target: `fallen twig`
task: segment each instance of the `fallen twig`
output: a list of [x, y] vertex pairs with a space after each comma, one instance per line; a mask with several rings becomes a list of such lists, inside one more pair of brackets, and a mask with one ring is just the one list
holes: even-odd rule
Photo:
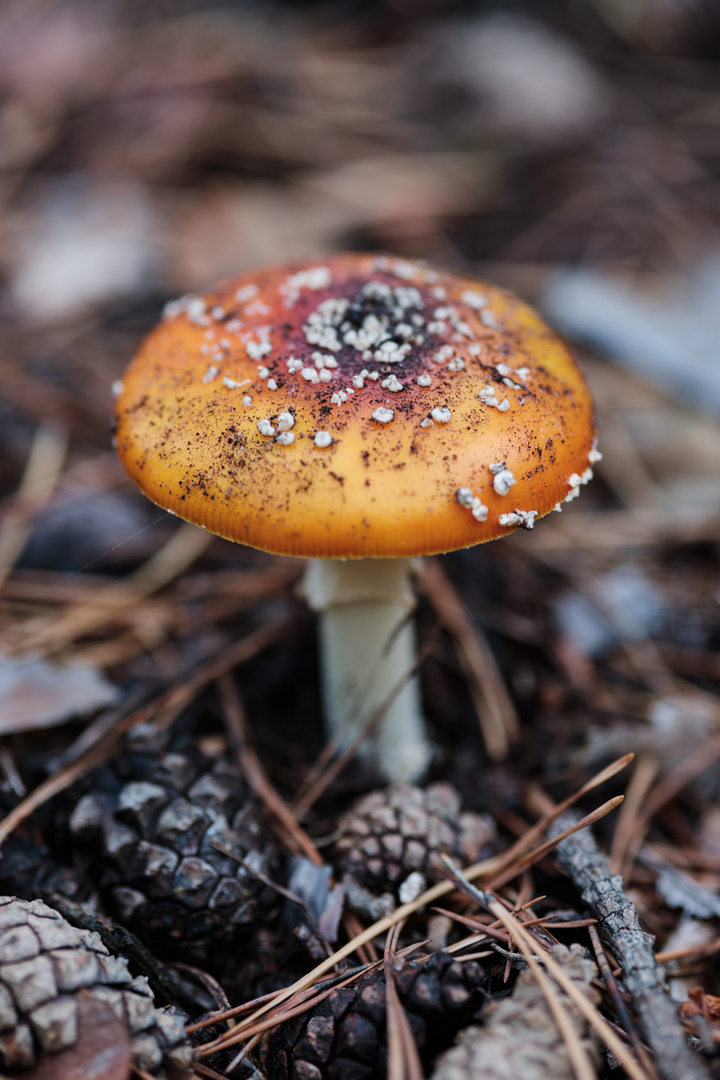
[[[598, 918], [600, 935], [620, 964], [624, 983], [629, 993], [644, 1035], [656, 1058], [656, 1067], [663, 1080], [707, 1080], [709, 1075], [704, 1062], [690, 1051], [684, 1036], [676, 1008], [666, 989], [664, 972], [659, 968], [653, 950], [653, 938], [641, 929], [637, 911], [625, 893], [622, 878], [612, 875], [608, 858], [601, 851], [588, 829], [563, 839], [557, 844], [556, 857], [581, 893], [583, 899]], [[551, 838], [577, 822], [578, 816], [575, 811], [565, 813], [550, 826], [548, 833]]]
[[604, 981], [615, 1011], [622, 1028], [628, 1036], [638, 1058], [651, 1076], [658, 1077], [655, 1068], [640, 1040], [623, 995], [618, 986], [607, 957], [603, 949], [596, 926], [592, 925], [589, 929], [590, 937], [600, 973]]

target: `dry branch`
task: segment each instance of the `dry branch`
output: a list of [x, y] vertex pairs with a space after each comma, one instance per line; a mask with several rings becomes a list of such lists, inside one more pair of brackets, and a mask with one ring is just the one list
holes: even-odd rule
[[[658, 967], [653, 949], [653, 937], [641, 929], [637, 911], [625, 893], [623, 879], [612, 874], [608, 858], [601, 852], [589, 829], [564, 838], [557, 846], [556, 857], [581, 893], [584, 901], [598, 918], [600, 935], [617, 960], [622, 970], [624, 984], [630, 995], [643, 1033], [656, 1058], [656, 1067], [663, 1080], [707, 1080], [709, 1074], [703, 1061], [691, 1053], [684, 1036], [677, 1010], [666, 989], [664, 972]], [[576, 812], [567, 812], [555, 821], [547, 831], [551, 838], [578, 821]]]

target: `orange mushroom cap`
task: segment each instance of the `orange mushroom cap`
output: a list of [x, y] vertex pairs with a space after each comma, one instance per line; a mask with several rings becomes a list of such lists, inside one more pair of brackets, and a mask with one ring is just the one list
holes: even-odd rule
[[185, 297], [167, 307], [165, 320], [148, 336], [126, 372], [116, 405], [116, 444], [124, 469], [150, 499], [177, 515], [222, 536], [269, 552], [312, 557], [392, 557], [445, 552], [497, 538], [542, 516], [576, 493], [596, 456], [593, 402], [568, 347], [527, 304], [495, 286], [427, 265], [384, 255], [344, 254], [323, 260], [264, 269], [223, 283], [202, 296]]

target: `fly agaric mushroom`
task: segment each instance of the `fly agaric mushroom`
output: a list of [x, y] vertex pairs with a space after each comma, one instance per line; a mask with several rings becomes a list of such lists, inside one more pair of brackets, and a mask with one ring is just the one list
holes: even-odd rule
[[[597, 458], [591, 396], [568, 349], [528, 305], [494, 286], [422, 264], [384, 255], [344, 254], [322, 261], [269, 268], [225, 282], [203, 295], [185, 297], [167, 306], [164, 320], [146, 340], [125, 375], [116, 406], [116, 446], [126, 472], [153, 501], [182, 518], [229, 539], [270, 552], [310, 558], [304, 588], [311, 607], [320, 612], [324, 703], [331, 732], [349, 719], [362, 726], [412, 667], [416, 655], [409, 574], [412, 557], [459, 549], [532, 527], [535, 520], [576, 496]], [[367, 741], [364, 752], [389, 780], [413, 780], [423, 773], [430, 757], [416, 679], [409, 679]]]

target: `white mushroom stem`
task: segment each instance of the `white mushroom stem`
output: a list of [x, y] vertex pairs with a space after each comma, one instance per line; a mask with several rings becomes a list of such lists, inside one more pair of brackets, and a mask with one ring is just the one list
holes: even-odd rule
[[330, 736], [342, 729], [344, 746], [348, 745], [379, 708], [395, 695], [383, 717], [363, 743], [359, 753], [389, 781], [413, 781], [423, 776], [431, 755], [422, 714], [419, 681], [416, 675], [406, 680], [398, 693], [397, 688], [416, 662], [417, 652], [413, 612], [415, 601], [409, 580], [412, 559], [311, 560], [305, 573], [304, 590], [309, 605], [320, 614], [321, 675], [326, 722]]

